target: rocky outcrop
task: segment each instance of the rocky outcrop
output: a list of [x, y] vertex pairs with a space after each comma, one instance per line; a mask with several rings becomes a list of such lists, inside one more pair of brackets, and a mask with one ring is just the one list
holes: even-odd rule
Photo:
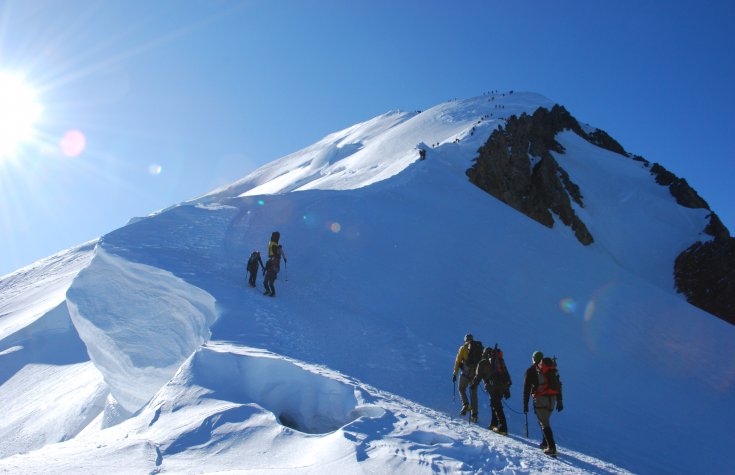
[[725, 239], [716, 239], [707, 243], [697, 242], [677, 257], [675, 264], [675, 279], [677, 289], [684, 294], [690, 303], [735, 325], [735, 238], [730, 237]]
[[709, 209], [708, 222], [703, 232], [713, 237], [711, 242], [696, 242], [677, 257], [674, 266], [675, 285], [678, 292], [684, 294], [690, 303], [735, 325], [735, 240], [716, 214], [711, 210], [707, 202], [683, 179], [670, 172], [658, 163], [654, 163], [650, 170], [658, 184], [668, 187], [671, 194], [679, 205], [690, 208]]
[[539, 108], [532, 115], [510, 116], [505, 127], [497, 129], [479, 151], [474, 166], [466, 171], [471, 182], [492, 195], [547, 227], [554, 227], [553, 213], [566, 225], [572, 228], [578, 240], [585, 245], [591, 244], [594, 239], [584, 223], [577, 215], [572, 206], [572, 200], [580, 207], [584, 207], [582, 195], [578, 186], [572, 182], [567, 172], [559, 165], [550, 152], [564, 153], [564, 147], [556, 141], [555, 136], [563, 130], [570, 129], [582, 136], [586, 135], [576, 120], [562, 106], [556, 105], [550, 110]]
[[566, 151], [555, 138], [560, 131], [570, 130], [594, 145], [642, 163], [651, 173], [658, 184], [667, 187], [678, 204], [690, 208], [702, 208], [710, 211], [704, 232], [714, 238], [711, 242], [696, 242], [677, 258], [674, 265], [674, 274], [677, 290], [685, 295], [689, 302], [735, 325], [735, 240], [707, 203], [685, 180], [678, 177], [657, 163], [652, 164], [642, 157], [628, 153], [621, 145], [600, 128], [586, 133], [576, 119], [562, 106], [556, 105], [550, 110], [540, 107], [532, 115], [510, 116], [505, 126], [495, 130], [487, 141], [479, 150], [474, 165], [466, 172], [471, 182], [497, 198], [545, 226], [554, 227], [554, 215], [571, 228], [580, 242], [587, 245], [595, 241], [585, 224], [574, 211], [573, 203], [584, 208], [583, 196], [579, 188], [554, 158], [551, 152], [562, 154]]
[[702, 208], [709, 209], [709, 206], [705, 200], [699, 196], [697, 192], [689, 186], [686, 180], [679, 178], [658, 163], [654, 163], [651, 169], [651, 173], [655, 176], [656, 182], [660, 185], [669, 187], [670, 192], [676, 200], [678, 204], [690, 208]]

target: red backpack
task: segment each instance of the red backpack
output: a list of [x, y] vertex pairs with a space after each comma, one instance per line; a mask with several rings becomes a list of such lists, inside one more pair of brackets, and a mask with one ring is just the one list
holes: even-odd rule
[[561, 390], [561, 384], [557, 369], [556, 360], [551, 358], [545, 357], [541, 361], [536, 367], [538, 378], [538, 385], [535, 391], [535, 396], [550, 396], [559, 394]]

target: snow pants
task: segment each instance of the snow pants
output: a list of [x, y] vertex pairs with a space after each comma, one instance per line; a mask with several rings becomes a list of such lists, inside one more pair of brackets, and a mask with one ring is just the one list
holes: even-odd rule
[[247, 270], [249, 274], [249, 284], [251, 287], [255, 287], [256, 283], [257, 270], [257, 266], [256, 268]]
[[492, 416], [491, 425], [497, 427], [501, 430], [507, 432], [507, 424], [502, 402], [503, 395], [503, 391], [490, 390], [490, 404], [492, 412]]
[[[478, 414], [478, 389], [475, 385], [474, 389], [471, 385], [472, 378], [467, 377], [463, 372], [460, 377], [459, 388], [460, 398], [463, 406], [469, 405], [471, 409], [471, 415], [476, 417]], [[466, 392], [468, 385], [470, 390], [470, 396], [469, 403], [467, 397]]]
[[267, 271], [265, 274], [264, 282], [263, 283], [266, 293], [272, 296], [275, 296], [275, 288], [274, 283], [277, 277], [277, 272]]
[[550, 417], [555, 408], [556, 402], [556, 396], [540, 396], [538, 397], [534, 397], [533, 403], [535, 413], [542, 431], [547, 428], [550, 428]]

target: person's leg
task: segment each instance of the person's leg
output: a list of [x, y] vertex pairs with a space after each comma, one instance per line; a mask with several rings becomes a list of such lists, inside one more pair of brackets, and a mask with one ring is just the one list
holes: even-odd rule
[[502, 396], [503, 396], [501, 392], [493, 392], [491, 396], [491, 401], [493, 413], [493, 417], [497, 420], [497, 427], [500, 432], [507, 433], [507, 423], [503, 408], [502, 401]]
[[555, 402], [553, 398], [547, 396], [534, 399], [534, 408], [538, 421], [540, 427], [544, 436], [544, 440], [541, 445], [542, 449], [545, 441], [546, 448], [544, 448], [544, 452], [550, 454], [556, 454], [556, 448], [550, 424], [550, 417], [555, 405]]
[[468, 412], [470, 408], [469, 402], [466, 394], [466, 390], [470, 383], [470, 379], [463, 374], [461, 374], [459, 384], [459, 391], [460, 397], [462, 404], [462, 409], [460, 414], [464, 416]]
[[479, 387], [475, 386], [470, 388], [470, 393], [471, 415], [471, 422], [477, 422], [478, 416], [478, 388]]
[[498, 426], [498, 421], [497, 417], [496, 412], [494, 409], [494, 405], [493, 394], [491, 393], [489, 397], [489, 402], [491, 410], [492, 415], [491, 422], [489, 428], [490, 429], [492, 430], [497, 428]]

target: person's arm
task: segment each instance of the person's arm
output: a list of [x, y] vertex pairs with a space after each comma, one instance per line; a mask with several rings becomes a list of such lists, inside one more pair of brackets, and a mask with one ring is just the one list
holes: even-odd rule
[[523, 402], [523, 409], [524, 413], [528, 413], [528, 403], [533, 383], [532, 379], [533, 379], [531, 372], [533, 367], [527, 369], [525, 373], [524, 379]]
[[456, 377], [457, 373], [458, 373], [463, 361], [466, 357], [467, 349], [464, 345], [459, 348], [456, 358], [454, 366], [453, 377]]

